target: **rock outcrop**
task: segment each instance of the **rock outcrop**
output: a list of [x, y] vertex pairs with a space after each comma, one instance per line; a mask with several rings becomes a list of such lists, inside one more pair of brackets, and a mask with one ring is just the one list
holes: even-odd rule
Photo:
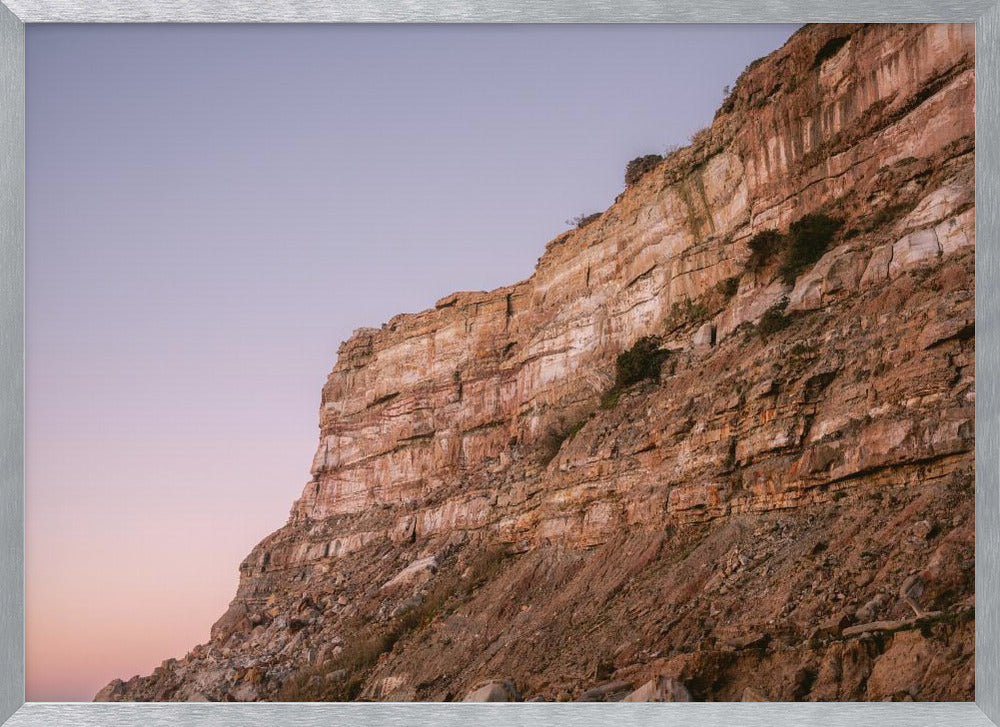
[[[599, 690], [633, 700], [973, 699], [974, 219], [973, 27], [965, 25], [811, 25], [745, 71], [709, 128], [659, 163], [644, 164], [608, 211], [550, 242], [529, 280], [493, 291], [452, 293], [425, 312], [397, 316], [379, 329], [359, 329], [344, 343], [322, 393], [319, 443], [308, 482], [284, 527], [263, 540], [241, 564], [239, 592], [206, 643], [146, 676], [107, 685], [99, 700], [442, 699], [521, 694], [568, 700]], [[645, 336], [656, 336], [665, 357], [658, 376], [606, 396], [616, 379], [616, 357]], [[752, 253], [750, 241], [766, 229], [779, 233], [771, 255]], [[809, 238], [819, 220], [834, 231]]]

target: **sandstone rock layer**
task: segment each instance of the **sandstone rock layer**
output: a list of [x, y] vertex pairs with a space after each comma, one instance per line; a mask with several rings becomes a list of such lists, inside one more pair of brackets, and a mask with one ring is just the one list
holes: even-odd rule
[[[454, 293], [424, 312], [397, 316], [379, 329], [359, 329], [343, 345], [322, 393], [319, 443], [308, 481], [285, 526], [261, 542], [241, 564], [239, 592], [207, 643], [147, 676], [106, 686], [101, 699], [463, 699], [477, 684], [510, 681], [512, 693], [554, 700], [622, 693], [669, 683], [694, 699], [973, 699], [974, 211], [973, 26], [964, 25], [811, 25], [745, 71], [709, 128], [632, 183], [600, 217], [551, 241], [529, 280], [495, 291]], [[650, 334], [669, 352], [658, 376], [608, 400], [617, 355]], [[791, 226], [811, 214], [840, 223], [824, 254], [789, 274]], [[785, 245], [769, 260], [755, 260], [748, 244], [757, 233], [774, 229]], [[858, 627], [888, 620], [893, 628]]]

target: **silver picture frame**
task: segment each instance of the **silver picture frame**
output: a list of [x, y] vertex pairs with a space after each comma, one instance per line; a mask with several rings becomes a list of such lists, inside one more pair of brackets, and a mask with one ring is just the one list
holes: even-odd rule
[[[632, 724], [821, 726], [835, 727], [924, 725], [974, 727], [1000, 724], [1000, 358], [1000, 0], [899, 0], [892, 4], [874, 0], [442, 0], [270, 0], [4, 0], [0, 7], [0, 723], [14, 727], [45, 725], [153, 726], [158, 725], [405, 725], [428, 724], [605, 725], [613, 720]], [[976, 313], [979, 341], [976, 350], [976, 703], [705, 703], [639, 704], [104, 704], [24, 703], [24, 496], [25, 24], [60, 22], [116, 23], [127, 22], [599, 22], [817, 22], [846, 20], [884, 22], [974, 22], [976, 26]]]

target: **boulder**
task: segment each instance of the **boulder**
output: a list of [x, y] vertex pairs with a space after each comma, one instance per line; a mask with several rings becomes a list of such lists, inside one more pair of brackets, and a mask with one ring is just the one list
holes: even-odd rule
[[438, 565], [437, 559], [433, 556], [413, 561], [382, 586], [383, 590], [397, 586], [425, 582], [431, 578], [437, 571]]
[[959, 316], [957, 317], [943, 317], [930, 321], [922, 330], [918, 338], [918, 346], [926, 350], [951, 340], [966, 340], [972, 338], [975, 332], [975, 321], [973, 316]]
[[889, 264], [888, 273], [891, 278], [896, 278], [904, 271], [926, 260], [936, 258], [941, 252], [935, 231], [931, 228], [912, 232], [899, 239], [893, 246], [892, 260]]
[[743, 323], [759, 321], [766, 311], [788, 295], [792, 288], [779, 279], [764, 288], [757, 289], [733, 302], [716, 317], [716, 342], [720, 342], [725, 339]]
[[510, 682], [506, 680], [499, 681], [490, 681], [475, 689], [463, 698], [462, 702], [512, 702], [521, 701], [521, 698], [515, 686]]
[[829, 618], [822, 622], [813, 633], [813, 637], [840, 636], [844, 630], [850, 627], [853, 621], [850, 615], [846, 613], [840, 613]]
[[854, 615], [855, 620], [859, 622], [865, 622], [872, 621], [876, 615], [880, 612], [887, 602], [887, 596], [883, 593], [879, 593], [874, 597], [859, 608]]
[[697, 347], [709, 347], [715, 344], [716, 330], [714, 323], [707, 322], [698, 328], [693, 337], [693, 345]]
[[959, 177], [953, 177], [921, 199], [912, 211], [908, 213], [901, 223], [902, 230], [923, 228], [943, 220], [956, 210], [971, 203], [973, 198], [968, 181]]
[[934, 229], [943, 254], [948, 255], [961, 248], [974, 245], [974, 210], [971, 209], [955, 217], [942, 221]]
[[397, 520], [390, 533], [390, 539], [395, 543], [399, 543], [411, 540], [415, 538], [416, 518], [412, 515], [405, 515]]
[[861, 279], [861, 284], [865, 285], [877, 283], [886, 280], [889, 275], [889, 266], [892, 260], [893, 254], [893, 246], [890, 244], [886, 244], [879, 247], [875, 248], [864, 272]]
[[620, 701], [632, 692], [632, 684], [622, 681], [611, 681], [585, 691], [577, 698], [576, 702], [615, 702]]
[[751, 632], [731, 637], [724, 642], [723, 647], [727, 649], [737, 651], [751, 649], [762, 649], [766, 647], [771, 639], [771, 635], [766, 633], [756, 632]]
[[625, 697], [622, 701], [627, 702], [689, 702], [693, 699], [684, 684], [678, 680], [662, 676], [657, 676]]
[[866, 270], [867, 261], [851, 242], [840, 246], [826, 253], [811, 270], [799, 277], [789, 296], [788, 310], [810, 310], [819, 308], [826, 304], [830, 295], [840, 292], [849, 292], [856, 289]]

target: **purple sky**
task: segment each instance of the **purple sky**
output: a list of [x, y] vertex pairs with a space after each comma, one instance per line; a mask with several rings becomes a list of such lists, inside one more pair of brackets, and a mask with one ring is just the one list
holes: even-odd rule
[[528, 276], [545, 245], [574, 215], [606, 209], [620, 190], [627, 160], [681, 143], [710, 121], [723, 93], [750, 61], [782, 45], [794, 26], [30, 26], [27, 30], [27, 700], [87, 700], [110, 679], [143, 672], [203, 641], [235, 591], [238, 564], [260, 538], [281, 525], [307, 478], [316, 439], [320, 390], [341, 342], [359, 325], [376, 326], [398, 312], [423, 310], [450, 291], [497, 288]]

